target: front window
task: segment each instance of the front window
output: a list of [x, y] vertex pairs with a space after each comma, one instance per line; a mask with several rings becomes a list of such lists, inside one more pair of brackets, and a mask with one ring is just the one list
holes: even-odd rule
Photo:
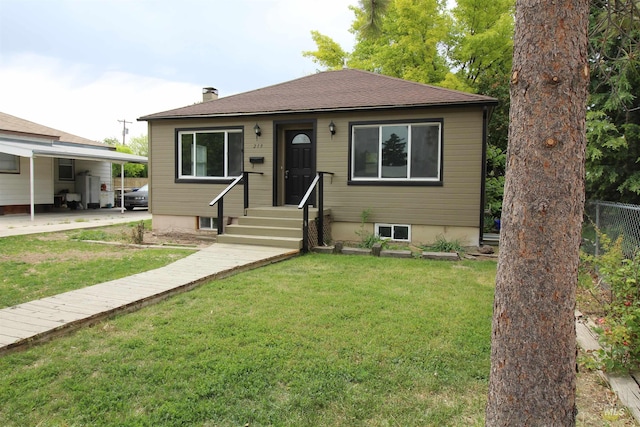
[[182, 131], [178, 133], [179, 152], [179, 178], [195, 178], [208, 179], [237, 177], [242, 173], [243, 145], [243, 136], [241, 130], [212, 130], [210, 131]]
[[351, 181], [412, 181], [439, 182], [441, 178], [441, 122], [428, 122], [426, 123], [376, 125], [354, 125], [352, 133], [351, 162]]

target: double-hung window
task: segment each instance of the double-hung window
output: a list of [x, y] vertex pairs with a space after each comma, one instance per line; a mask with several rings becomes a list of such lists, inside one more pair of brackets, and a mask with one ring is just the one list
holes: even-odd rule
[[212, 179], [237, 177], [241, 174], [243, 167], [243, 132], [239, 129], [231, 129], [227, 130], [212, 130], [178, 131], [178, 178], [201, 179]]
[[442, 131], [442, 121], [431, 121], [431, 122], [380, 124], [358, 124], [352, 126], [351, 161], [351, 183], [364, 182], [375, 182], [383, 184], [387, 182], [428, 183], [441, 183]]

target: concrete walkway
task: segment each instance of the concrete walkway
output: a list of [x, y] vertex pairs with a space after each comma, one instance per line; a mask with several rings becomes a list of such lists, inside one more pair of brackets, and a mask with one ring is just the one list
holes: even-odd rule
[[300, 251], [288, 249], [224, 244], [216, 243], [211, 246], [161, 268], [22, 304], [0, 310], [0, 354], [6, 353], [14, 349], [45, 341], [85, 325], [97, 322], [115, 314], [133, 311], [172, 295], [189, 290], [206, 281], [224, 277], [296, 256]]
[[62, 231], [85, 228], [91, 228], [144, 220], [151, 219], [153, 215], [147, 210], [137, 210], [121, 212], [120, 208], [115, 208], [107, 209], [103, 208], [101, 209], [94, 209], [80, 210], [51, 213], [39, 213], [34, 215], [34, 219], [32, 222], [29, 214], [7, 215], [0, 215], [0, 237], [49, 232]]

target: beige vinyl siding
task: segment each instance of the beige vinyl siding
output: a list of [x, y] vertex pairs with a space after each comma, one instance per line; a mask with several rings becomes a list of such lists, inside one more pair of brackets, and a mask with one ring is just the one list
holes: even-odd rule
[[[151, 181], [151, 209], [154, 214], [217, 217], [217, 207], [210, 207], [209, 203], [223, 190], [228, 186], [228, 182], [176, 182], [176, 136], [175, 129], [192, 129], [214, 127], [219, 128], [244, 126], [244, 147], [243, 166], [245, 170], [263, 172], [264, 175], [250, 174], [249, 181], [251, 193], [250, 202], [251, 206], [272, 206], [272, 130], [271, 121], [259, 120], [263, 135], [257, 138], [253, 130], [257, 120], [231, 119], [226, 120], [172, 120], [151, 122], [150, 129], [151, 138], [150, 155], [152, 164]], [[243, 214], [243, 185], [239, 184], [224, 199], [224, 216], [239, 216]], [[258, 165], [251, 165], [248, 159], [253, 156], [265, 156], [265, 163]]]
[[[371, 209], [371, 222], [435, 225], [464, 226], [478, 226], [479, 221], [482, 168], [482, 132], [483, 128], [482, 109], [468, 109], [426, 110], [420, 113], [363, 114], [352, 114], [339, 118], [332, 118], [338, 129], [332, 140], [328, 131], [328, 121], [318, 120], [318, 170], [336, 172], [332, 184], [329, 176], [325, 185], [325, 205], [331, 207], [334, 221], [359, 222], [363, 209]], [[417, 119], [443, 119], [443, 186], [364, 185], [348, 185], [349, 123]]]
[[[365, 113], [334, 113], [205, 119], [157, 120], [149, 125], [151, 173], [151, 211], [155, 214], [217, 217], [217, 209], [208, 203], [229, 184], [207, 183], [176, 183], [176, 129], [244, 126], [244, 170], [264, 173], [264, 175], [250, 175], [250, 206], [271, 206], [273, 199], [273, 163], [274, 123], [292, 120], [316, 124], [316, 170], [334, 172], [335, 176], [325, 176], [325, 207], [331, 208], [334, 221], [359, 223], [362, 210], [370, 208], [372, 212], [371, 222], [421, 225], [479, 227], [482, 169], [482, 149], [483, 115], [481, 107], [393, 111], [376, 111]], [[413, 121], [423, 119], [443, 120], [443, 186], [365, 185], [349, 185], [349, 124], [355, 122], [381, 122], [401, 120]], [[243, 214], [243, 187], [239, 184], [225, 199], [225, 216], [239, 216]], [[251, 165], [249, 157], [264, 157], [264, 164]], [[331, 120], [336, 124], [336, 134], [332, 136], [328, 130]], [[258, 123], [263, 134], [256, 139], [253, 128]]]

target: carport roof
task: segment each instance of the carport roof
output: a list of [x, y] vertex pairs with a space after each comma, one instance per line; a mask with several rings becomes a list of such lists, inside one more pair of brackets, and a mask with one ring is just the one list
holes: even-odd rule
[[32, 158], [37, 157], [52, 157], [101, 161], [106, 161], [114, 163], [147, 163], [147, 157], [118, 152], [114, 148], [99, 142], [94, 141], [48, 127], [4, 113], [0, 112], [0, 153]]
[[90, 147], [56, 142], [46, 143], [15, 141], [6, 140], [5, 138], [0, 137], [0, 153], [2, 153], [30, 158], [37, 157], [48, 157], [89, 160], [98, 161], [106, 161], [114, 163], [140, 163], [145, 164], [148, 162], [147, 157], [118, 152], [97, 147]]

